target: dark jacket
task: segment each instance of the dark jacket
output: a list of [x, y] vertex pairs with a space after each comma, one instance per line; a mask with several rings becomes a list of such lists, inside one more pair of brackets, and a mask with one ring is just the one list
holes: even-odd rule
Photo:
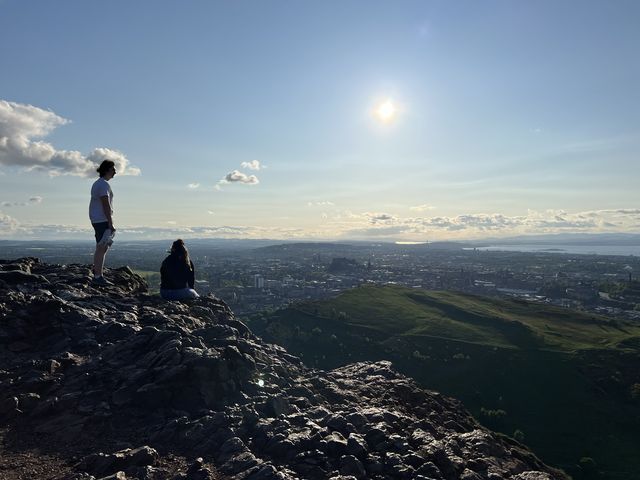
[[189, 269], [183, 259], [175, 255], [171, 254], [163, 261], [160, 272], [161, 272], [161, 289], [173, 289], [194, 288], [195, 271], [194, 269], [193, 262], [190, 261], [191, 270]]

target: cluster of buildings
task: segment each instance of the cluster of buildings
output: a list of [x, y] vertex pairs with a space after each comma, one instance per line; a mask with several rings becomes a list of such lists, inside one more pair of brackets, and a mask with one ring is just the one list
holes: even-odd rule
[[[366, 284], [385, 285], [392, 284], [431, 290], [453, 290], [489, 296], [514, 297], [566, 307], [587, 310], [610, 316], [640, 320], [640, 282], [636, 279], [640, 268], [640, 256], [572, 254], [552, 252], [501, 252], [467, 249], [452, 244], [441, 247], [382, 244], [359, 244], [353, 245], [324, 243], [284, 244], [255, 248], [241, 244], [223, 248], [204, 241], [190, 243], [190, 252], [196, 267], [197, 290], [203, 294], [212, 293], [228, 302], [237, 314], [246, 314], [283, 307], [293, 302], [322, 299], [334, 296], [345, 290]], [[94, 245], [86, 242], [2, 242], [3, 257], [37, 256], [50, 263], [91, 263]], [[166, 242], [120, 242], [109, 255], [108, 265], [129, 265], [146, 277], [152, 290], [159, 288], [159, 267], [167, 252]]]
[[[513, 297], [565, 307], [589, 310], [602, 314], [640, 319], [640, 297], [622, 295], [616, 291], [622, 285], [635, 286], [633, 271], [640, 271], [640, 257], [573, 255], [553, 253], [498, 252], [455, 250], [409, 252], [405, 250], [378, 252], [352, 252], [348, 262], [336, 262], [341, 251], [337, 248], [334, 253], [292, 255], [290, 249], [284, 257], [276, 251], [258, 258], [253, 254], [230, 259], [211, 256], [200, 260], [199, 276], [204, 280], [201, 289], [205, 293], [210, 291], [227, 301], [238, 315], [283, 307], [293, 302], [332, 297], [347, 289], [366, 284], [385, 285], [393, 284], [432, 290], [453, 290], [498, 297]], [[345, 266], [341, 269], [332, 268], [337, 264]]]

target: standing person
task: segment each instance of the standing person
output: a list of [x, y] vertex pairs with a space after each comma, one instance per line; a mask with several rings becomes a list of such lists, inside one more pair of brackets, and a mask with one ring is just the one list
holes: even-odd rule
[[115, 176], [116, 172], [114, 161], [104, 160], [100, 165], [97, 170], [100, 176], [93, 184], [91, 188], [91, 198], [89, 206], [89, 217], [95, 232], [96, 246], [93, 264], [93, 283], [104, 286], [112, 284], [103, 277], [103, 269], [105, 257], [111, 243], [101, 241], [108, 229], [111, 236], [116, 230], [113, 225], [113, 192], [108, 182]]
[[194, 299], [199, 297], [198, 293], [194, 290], [195, 272], [193, 263], [190, 259], [189, 254], [181, 238], [173, 242], [170, 253], [163, 262], [161, 268], [161, 282], [160, 293], [161, 297], [167, 300], [181, 300]]

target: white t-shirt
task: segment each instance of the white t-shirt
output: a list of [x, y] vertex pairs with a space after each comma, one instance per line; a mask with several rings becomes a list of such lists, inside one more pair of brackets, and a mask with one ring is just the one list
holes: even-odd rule
[[91, 190], [91, 198], [89, 206], [89, 215], [91, 223], [107, 222], [108, 219], [104, 212], [103, 206], [100, 198], [104, 196], [108, 197], [111, 213], [113, 213], [113, 193], [109, 184], [104, 178], [101, 177], [93, 183]]

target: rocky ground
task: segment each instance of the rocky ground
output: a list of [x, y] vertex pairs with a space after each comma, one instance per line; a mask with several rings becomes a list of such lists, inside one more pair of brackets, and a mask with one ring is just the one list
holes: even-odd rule
[[189, 303], [167, 302], [147, 293], [145, 281], [126, 267], [106, 271], [114, 286], [93, 288], [87, 265], [46, 265], [31, 257], [12, 261], [0, 260], [0, 479], [76, 479], [200, 480], [230, 478], [257, 480], [278, 479], [404, 479], [469, 480], [492, 479], [531, 480], [568, 479], [566, 475], [543, 464], [523, 445], [481, 427], [456, 400], [419, 388], [413, 381], [396, 373], [388, 362], [360, 363], [327, 372], [310, 369], [280, 347], [265, 343], [240, 322], [223, 302], [210, 296]]

